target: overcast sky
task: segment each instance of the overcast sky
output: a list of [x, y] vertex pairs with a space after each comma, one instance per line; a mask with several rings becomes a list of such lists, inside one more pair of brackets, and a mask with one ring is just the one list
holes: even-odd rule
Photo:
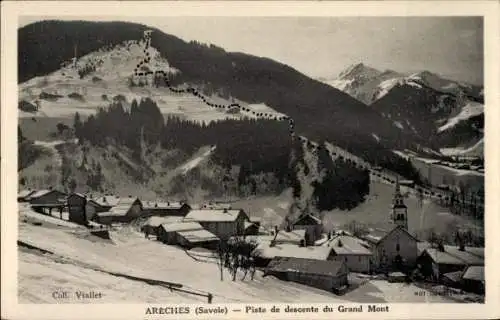
[[[333, 78], [351, 64], [361, 62], [381, 70], [390, 69], [402, 72], [426, 70], [438, 73], [449, 78], [479, 84], [483, 84], [483, 26], [482, 17], [337, 17], [202, 17], [127, 18], [127, 21], [144, 23], [185, 40], [196, 40], [217, 45], [229, 51], [237, 51], [270, 58], [289, 65], [314, 78], [320, 77]], [[42, 18], [20, 18], [20, 26], [39, 20], [54, 19], [50, 17]], [[124, 20], [119, 18], [85, 18], [79, 20]]]

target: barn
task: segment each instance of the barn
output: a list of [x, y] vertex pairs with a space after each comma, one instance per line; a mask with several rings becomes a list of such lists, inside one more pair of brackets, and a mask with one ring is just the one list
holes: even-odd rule
[[344, 262], [348, 268], [350, 272], [369, 273], [372, 268], [372, 261], [373, 253], [371, 252], [369, 244], [355, 237], [346, 235], [338, 235], [322, 245], [332, 248], [332, 252], [330, 258], [332, 260]]
[[45, 190], [39, 190], [31, 194], [27, 199], [29, 199], [30, 205], [35, 211], [42, 213], [51, 214], [53, 209], [58, 210], [61, 215], [63, 210], [66, 205], [66, 198], [67, 194], [61, 191], [53, 189], [49, 189]]
[[203, 226], [203, 228], [209, 231], [222, 239], [228, 239], [233, 236], [238, 235], [244, 235], [245, 225], [244, 226], [245, 221], [248, 221], [248, 217], [243, 210], [237, 210], [221, 209], [219, 210], [193, 210], [188, 213], [184, 219], [187, 222], [191, 221], [193, 222], [197, 222]]
[[373, 263], [374, 271], [382, 272], [391, 271], [399, 271], [408, 272], [415, 267], [418, 255], [418, 251], [417, 244], [418, 240], [409, 233], [404, 227], [398, 226], [389, 231], [379, 229], [373, 231], [361, 238], [370, 244], [373, 255]]
[[131, 221], [140, 217], [142, 212], [142, 205], [141, 201], [137, 198], [131, 197], [126, 198], [120, 198], [116, 206], [112, 207], [109, 211], [97, 213], [97, 222], [102, 224], [125, 223], [131, 222]]
[[183, 202], [157, 201], [148, 201], [143, 203], [144, 215], [157, 216], [177, 216], [184, 217], [192, 209], [189, 205]]
[[339, 293], [344, 289], [348, 287], [348, 277], [349, 271], [346, 265], [343, 261], [328, 261], [302, 258], [288, 257], [276, 257], [270, 262], [265, 271], [265, 275], [272, 275], [282, 280], [295, 282], [325, 290], [330, 292]]

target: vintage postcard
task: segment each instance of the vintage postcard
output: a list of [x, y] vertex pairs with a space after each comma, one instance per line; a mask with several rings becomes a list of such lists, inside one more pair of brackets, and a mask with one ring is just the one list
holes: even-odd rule
[[499, 2], [208, 2], [35, 2], [2, 2], [2, 319], [219, 319], [430, 318], [434, 319], [491, 318], [500, 317], [498, 260], [498, 171], [499, 69], [498, 58]]

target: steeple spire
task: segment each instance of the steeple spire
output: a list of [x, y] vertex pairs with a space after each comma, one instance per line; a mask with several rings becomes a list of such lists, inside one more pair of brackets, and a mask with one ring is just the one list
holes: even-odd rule
[[393, 200], [392, 211], [391, 215], [393, 223], [402, 227], [408, 229], [407, 211], [407, 207], [404, 203], [404, 198], [401, 192], [400, 188], [399, 177], [397, 177], [396, 180], [395, 191]]

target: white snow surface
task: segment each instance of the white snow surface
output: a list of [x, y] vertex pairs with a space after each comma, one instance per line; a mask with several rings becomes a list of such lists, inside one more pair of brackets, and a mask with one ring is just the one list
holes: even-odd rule
[[380, 99], [389, 93], [394, 87], [406, 84], [417, 88], [422, 88], [422, 86], [412, 80], [417, 80], [417, 78], [413, 77], [409, 76], [411, 77], [395, 78], [389, 79], [381, 82], [378, 87], [378, 90], [375, 97], [374, 101]]
[[474, 154], [478, 154], [476, 153], [482, 154], [484, 150], [484, 138], [481, 138], [477, 143], [469, 148], [465, 149], [466, 148], [444, 148], [440, 149], [440, 151], [443, 155], [450, 156], [469, 155]]
[[342, 91], [346, 90], [347, 87], [353, 83], [354, 79], [333, 79], [335, 80], [331, 80], [325, 81], [325, 83], [333, 87]]
[[444, 125], [438, 128], [438, 132], [442, 132], [451, 128], [458, 124], [460, 122], [481, 114], [484, 112], [484, 105], [478, 102], [468, 101], [466, 105], [462, 109], [460, 113], [454, 117], [450, 118]]
[[187, 174], [186, 173], [199, 165], [202, 161], [206, 159], [215, 151], [216, 147], [217, 146], [213, 146], [208, 149], [204, 151], [203, 151], [201, 155], [195, 157], [184, 164], [180, 169], [182, 173], [183, 174]]
[[291, 282], [281, 281], [273, 277], [262, 277], [262, 273], [258, 271], [253, 281], [248, 279], [241, 281], [242, 274], [238, 274], [237, 281], [232, 281], [228, 272], [224, 270], [224, 280], [220, 281], [220, 269], [211, 256], [202, 252], [188, 251], [153, 240], [148, 240], [130, 228], [125, 228], [112, 234], [113, 242], [91, 237], [79, 236], [72, 231], [33, 225], [20, 222], [18, 239], [33, 246], [52, 251], [55, 255], [47, 254], [41, 255], [32, 250], [19, 249], [19, 303], [82, 303], [73, 299], [54, 301], [51, 294], [54, 290], [66, 290], [72, 292], [78, 290], [103, 292], [104, 298], [86, 301], [90, 303], [134, 302], [139, 303], [183, 303], [206, 302], [206, 298], [186, 293], [171, 291], [166, 288], [111, 275], [107, 272], [121, 273], [126, 275], [183, 284], [183, 290], [199, 293], [213, 293], [213, 303], [265, 303], [269, 301], [302, 303], [306, 302], [317, 303], [323, 302], [340, 303], [349, 301], [398, 302], [446, 302], [442, 298], [416, 297], [413, 292], [417, 289], [414, 285], [394, 284], [378, 280], [368, 281], [352, 291], [341, 297], [325, 291]]

